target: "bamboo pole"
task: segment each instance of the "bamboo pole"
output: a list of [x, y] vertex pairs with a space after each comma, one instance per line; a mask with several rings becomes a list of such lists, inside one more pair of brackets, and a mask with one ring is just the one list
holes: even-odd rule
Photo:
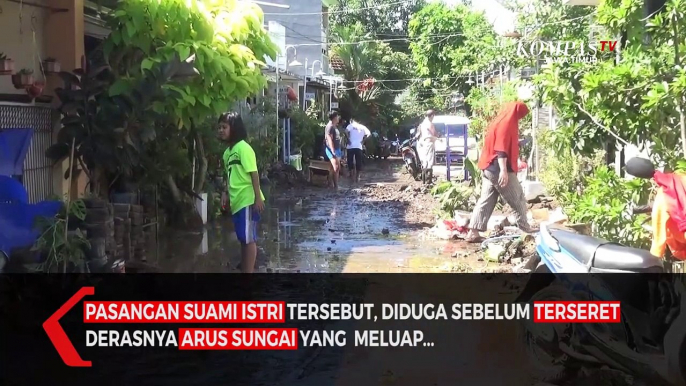
[[[67, 191], [66, 205], [65, 226], [64, 236], [65, 244], [68, 248], [68, 232], [69, 218], [71, 198], [71, 191], [73, 172], [73, 168], [75, 145], [75, 138], [72, 138], [72, 142], [71, 147], [69, 165], [69, 173]], [[63, 267], [63, 273], [67, 273], [67, 264], [69, 260], [65, 259]]]

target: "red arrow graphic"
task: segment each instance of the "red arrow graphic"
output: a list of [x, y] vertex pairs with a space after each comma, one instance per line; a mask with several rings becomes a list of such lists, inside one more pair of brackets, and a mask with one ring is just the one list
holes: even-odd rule
[[43, 323], [43, 327], [58, 353], [66, 365], [72, 367], [92, 367], [92, 361], [84, 361], [80, 356], [58, 321], [81, 300], [87, 295], [94, 295], [94, 287], [83, 287], [75, 294], [50, 317]]

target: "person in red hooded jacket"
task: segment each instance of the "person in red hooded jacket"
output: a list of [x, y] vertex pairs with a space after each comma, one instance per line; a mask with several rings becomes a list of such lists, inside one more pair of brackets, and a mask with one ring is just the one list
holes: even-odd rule
[[653, 238], [650, 252], [657, 257], [664, 258], [666, 250], [669, 249], [673, 258], [682, 261], [686, 261], [686, 173], [666, 173], [655, 171], [653, 177], [659, 188], [653, 204], [652, 221]]
[[470, 229], [466, 239], [471, 242], [477, 242], [482, 239], [479, 232], [486, 231], [487, 224], [498, 201], [498, 197], [502, 196], [506, 203], [515, 210], [517, 226], [525, 232], [533, 232], [527, 221], [527, 205], [522, 188], [517, 178], [519, 151], [519, 121], [529, 113], [529, 109], [525, 103], [518, 101], [505, 104], [498, 115], [490, 124], [487, 130], [481, 155], [478, 162], [478, 166], [482, 171], [482, 188], [481, 195], [474, 209], [469, 225]]

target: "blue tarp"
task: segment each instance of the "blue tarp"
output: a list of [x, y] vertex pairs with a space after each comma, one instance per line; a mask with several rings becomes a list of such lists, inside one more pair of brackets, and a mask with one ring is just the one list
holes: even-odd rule
[[19, 203], [28, 204], [28, 195], [25, 189], [21, 183], [11, 177], [7, 176], [0, 175], [0, 203]]
[[34, 225], [36, 217], [54, 217], [61, 210], [62, 203], [58, 201], [47, 201], [34, 204], [28, 204], [16, 203], [12, 204], [0, 203], [0, 250], [9, 256], [11, 250], [15, 248], [26, 247], [32, 246], [40, 235]]
[[13, 128], [0, 131], [0, 175], [10, 176], [23, 174], [23, 164], [29, 148], [33, 134], [33, 129], [29, 129]]
[[0, 132], [0, 250], [9, 256], [11, 249], [22, 247], [28, 247], [34, 244], [39, 235], [34, 225], [36, 217], [54, 217], [62, 207], [62, 203], [58, 201], [47, 201], [34, 204], [28, 204], [28, 195], [23, 185], [10, 176], [23, 174], [23, 165], [33, 134], [33, 129], [7, 129]]

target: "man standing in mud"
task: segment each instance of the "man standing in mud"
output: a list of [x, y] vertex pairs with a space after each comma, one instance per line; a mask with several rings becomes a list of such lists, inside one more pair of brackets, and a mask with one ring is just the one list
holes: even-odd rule
[[346, 128], [348, 141], [347, 156], [348, 168], [352, 182], [359, 182], [363, 164], [363, 144], [366, 139], [371, 136], [370, 130], [365, 126], [351, 119], [349, 124]]
[[325, 155], [326, 159], [332, 164], [333, 170], [333, 177], [332, 175], [334, 189], [338, 189], [338, 184], [340, 169], [341, 150], [340, 149], [340, 132], [337, 127], [340, 119], [339, 112], [333, 111], [329, 115], [329, 121], [326, 126], [324, 135]]
[[435, 161], [435, 144], [438, 134], [432, 122], [434, 118], [435, 114], [434, 110], [428, 110], [425, 114], [425, 118], [419, 127], [419, 139], [417, 143], [417, 150], [422, 169], [422, 179], [424, 184], [431, 184], [433, 180], [433, 168]]

